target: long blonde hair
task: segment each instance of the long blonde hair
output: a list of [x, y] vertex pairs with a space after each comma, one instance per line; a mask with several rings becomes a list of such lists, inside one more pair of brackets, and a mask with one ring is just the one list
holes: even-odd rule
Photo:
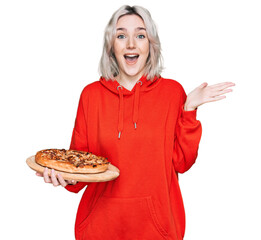
[[114, 79], [119, 73], [119, 68], [113, 50], [113, 46], [116, 34], [116, 25], [119, 18], [125, 15], [136, 15], [142, 18], [144, 22], [146, 29], [147, 34], [150, 45], [150, 52], [147, 61], [145, 69], [145, 75], [147, 75], [147, 79], [152, 79], [156, 76], [158, 77], [162, 71], [163, 67], [162, 63], [163, 61], [161, 53], [161, 46], [156, 26], [151, 16], [150, 12], [146, 9], [140, 6], [134, 6], [124, 5], [117, 10], [112, 16], [107, 25], [105, 29], [104, 36], [104, 41], [103, 50], [99, 65], [99, 73], [106, 79]]

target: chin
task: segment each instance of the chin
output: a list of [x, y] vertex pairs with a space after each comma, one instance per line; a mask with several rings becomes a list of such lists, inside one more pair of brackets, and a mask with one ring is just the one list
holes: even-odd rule
[[133, 70], [135, 69], [131, 70], [127, 70], [125, 71], [126, 75], [133, 76], [131, 77], [138, 75], [142, 73], [140, 72], [143, 72], [138, 69]]

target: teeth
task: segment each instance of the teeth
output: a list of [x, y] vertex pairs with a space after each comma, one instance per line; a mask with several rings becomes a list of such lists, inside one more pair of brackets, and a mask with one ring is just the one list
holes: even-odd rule
[[124, 56], [131, 57], [136, 57], [140, 55], [126, 55]]

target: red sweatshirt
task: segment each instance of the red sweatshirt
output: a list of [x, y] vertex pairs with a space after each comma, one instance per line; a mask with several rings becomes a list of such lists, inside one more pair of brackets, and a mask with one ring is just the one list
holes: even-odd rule
[[183, 107], [186, 95], [181, 85], [174, 80], [155, 77], [153, 81], [148, 80], [143, 76], [131, 91], [119, 85], [118, 81], [107, 80], [103, 78], [86, 86], [81, 94], [70, 149], [89, 151], [97, 155], [105, 156], [114, 165], [120, 169], [120, 176], [113, 181], [98, 183], [86, 183], [80, 182], [75, 185], [67, 185], [65, 189], [76, 193], [88, 185], [81, 199], [76, 217], [75, 234], [77, 240], [158, 240], [162, 239], [175, 240], [183, 240], [185, 228], [185, 216], [182, 198], [178, 181], [178, 173], [185, 173], [195, 162], [202, 130], [200, 122], [196, 118], [196, 111], [184, 111]]

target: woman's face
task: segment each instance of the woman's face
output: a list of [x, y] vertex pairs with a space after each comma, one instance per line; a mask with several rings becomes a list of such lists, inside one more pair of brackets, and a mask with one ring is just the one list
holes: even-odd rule
[[145, 26], [143, 20], [139, 16], [135, 15], [126, 15], [118, 19], [116, 27], [116, 38], [114, 42], [114, 53], [119, 67], [120, 73], [120, 78], [124, 77], [139, 78], [143, 75], [146, 63], [149, 53], [149, 41], [147, 35]]

